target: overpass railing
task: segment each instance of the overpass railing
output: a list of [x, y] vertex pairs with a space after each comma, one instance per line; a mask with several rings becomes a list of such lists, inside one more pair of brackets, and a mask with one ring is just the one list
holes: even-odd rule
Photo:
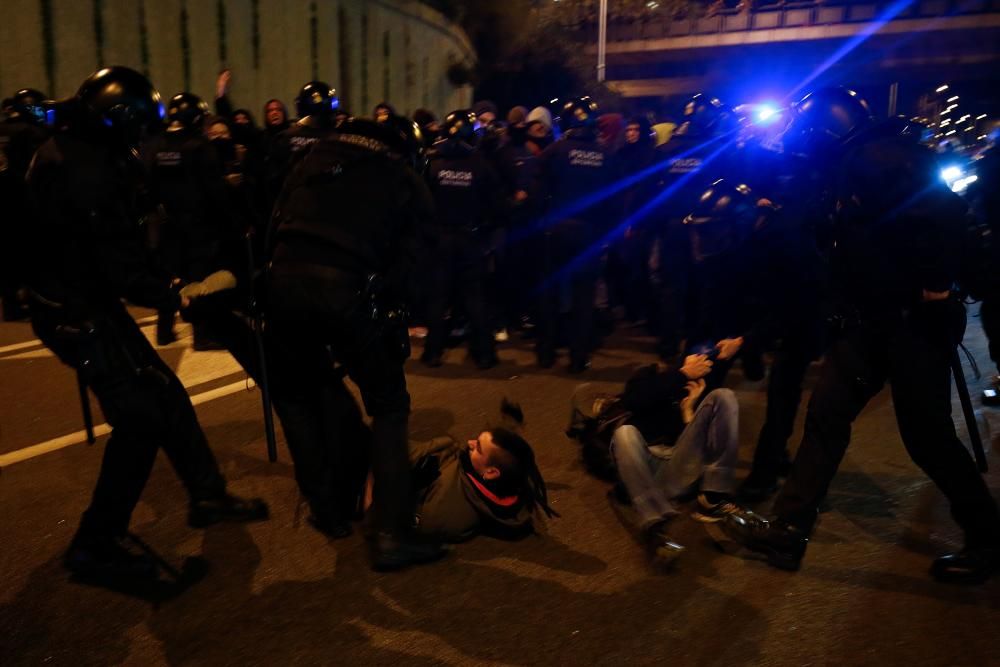
[[[886, 3], [829, 0], [805, 2], [756, 2], [744, 0], [737, 7], [729, 6], [720, 1], [710, 6], [705, 14], [688, 18], [670, 18], [631, 22], [610, 22], [608, 28], [608, 41], [613, 42], [656, 39], [757, 30], [767, 30], [868, 22], [876, 19], [890, 4]], [[925, 19], [988, 13], [1000, 13], [1000, 0], [917, 0], [895, 16], [893, 20], [912, 19]]]

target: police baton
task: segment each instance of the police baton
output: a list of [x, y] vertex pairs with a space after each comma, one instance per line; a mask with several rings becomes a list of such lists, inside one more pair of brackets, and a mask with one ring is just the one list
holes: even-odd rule
[[257, 291], [256, 270], [254, 247], [254, 231], [252, 226], [245, 235], [245, 241], [248, 265], [248, 273], [250, 281], [250, 289], [249, 312], [257, 350], [258, 374], [257, 381], [261, 391], [262, 405], [264, 420], [268, 459], [273, 463], [277, 461], [277, 450], [266, 356], [266, 349], [263, 328], [263, 316]]
[[973, 452], [979, 471], [984, 474], [988, 471], [988, 466], [981, 436], [957, 347], [953, 351], [951, 364], [957, 390], [962, 407]]
[[86, 382], [78, 369], [76, 375], [78, 388], [86, 434], [86, 439], [88, 444], [93, 445], [96, 441], [93, 419]]

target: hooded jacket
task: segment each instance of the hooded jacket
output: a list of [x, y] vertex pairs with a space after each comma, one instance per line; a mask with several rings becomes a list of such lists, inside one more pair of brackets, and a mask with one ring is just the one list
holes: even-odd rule
[[410, 454], [417, 492], [416, 526], [419, 533], [449, 542], [462, 542], [480, 533], [508, 539], [516, 539], [535, 531], [534, 509], [518, 495], [503, 495], [494, 485], [478, 476], [470, 464], [467, 447], [449, 437], [441, 437], [424, 443], [411, 443]]

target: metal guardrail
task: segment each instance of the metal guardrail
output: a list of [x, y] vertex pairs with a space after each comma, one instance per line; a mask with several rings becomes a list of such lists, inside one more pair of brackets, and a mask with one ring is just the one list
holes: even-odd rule
[[[872, 21], [888, 7], [887, 3], [831, 2], [793, 2], [773, 5], [763, 4], [750, 9], [722, 8], [710, 16], [628, 23], [614, 21], [608, 25], [608, 42], [618, 42], [758, 30], [807, 27]], [[988, 13], [1000, 13], [1000, 0], [922, 0], [913, 4], [895, 16], [892, 20], [925, 19]]]

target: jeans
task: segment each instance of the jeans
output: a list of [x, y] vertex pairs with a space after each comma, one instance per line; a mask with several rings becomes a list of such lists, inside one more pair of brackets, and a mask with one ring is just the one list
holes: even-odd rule
[[718, 389], [709, 393], [696, 410], [693, 421], [686, 426], [673, 447], [649, 446], [637, 428], [630, 425], [620, 426], [613, 435], [611, 449], [620, 477], [639, 516], [641, 528], [645, 529], [679, 513], [673, 501], [695, 489], [699, 482], [702, 491], [732, 494], [735, 487], [734, 477], [738, 456], [738, 404], [734, 393], [728, 389]]

